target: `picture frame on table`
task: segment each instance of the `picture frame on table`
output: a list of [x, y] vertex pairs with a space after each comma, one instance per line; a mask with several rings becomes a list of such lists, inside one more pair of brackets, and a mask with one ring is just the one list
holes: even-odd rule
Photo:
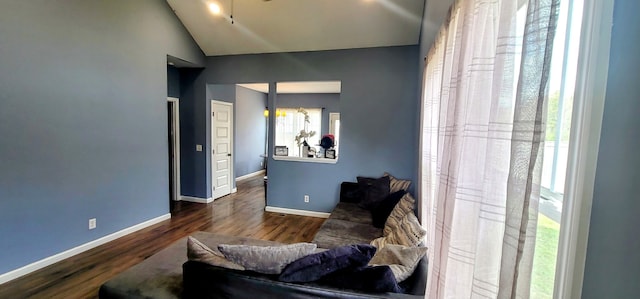
[[331, 159], [335, 159], [336, 157], [336, 151], [333, 149], [329, 149], [325, 150], [325, 158]]
[[288, 156], [288, 147], [286, 146], [275, 146], [274, 149], [274, 156]]

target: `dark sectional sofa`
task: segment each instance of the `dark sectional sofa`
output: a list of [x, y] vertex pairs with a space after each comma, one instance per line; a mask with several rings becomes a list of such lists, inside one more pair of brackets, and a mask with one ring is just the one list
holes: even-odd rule
[[[102, 286], [99, 294], [100, 298], [261, 298], [423, 298], [425, 293], [428, 263], [426, 256], [421, 260], [413, 274], [400, 285], [406, 293], [368, 293], [352, 290], [335, 288], [315, 283], [289, 283], [278, 281], [277, 275], [267, 275], [249, 271], [232, 270], [192, 261], [187, 261], [185, 237], [160, 252], [117, 276]], [[375, 238], [382, 236], [382, 229], [373, 227], [369, 211], [359, 208], [350, 196], [341, 196], [341, 200], [329, 217], [320, 228], [313, 241], [320, 248], [332, 248], [344, 245], [368, 243]], [[192, 236], [211, 248], [217, 248], [217, 244], [278, 245], [276, 242], [198, 232]]]

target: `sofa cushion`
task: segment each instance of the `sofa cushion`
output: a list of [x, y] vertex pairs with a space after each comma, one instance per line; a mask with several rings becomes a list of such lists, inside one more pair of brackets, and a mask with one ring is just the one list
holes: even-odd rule
[[415, 200], [410, 193], [406, 193], [400, 200], [393, 209], [391, 213], [386, 220], [385, 225], [383, 231], [383, 235], [386, 236], [390, 235], [392, 231], [396, 229], [400, 225], [400, 221], [409, 213], [413, 214], [415, 204]]
[[412, 213], [408, 213], [401, 221], [398, 227], [394, 229], [390, 235], [375, 239], [370, 243], [380, 249], [387, 244], [395, 244], [409, 246], [418, 246], [422, 241], [426, 234], [426, 230], [421, 226], [416, 216]]
[[380, 202], [386, 198], [390, 193], [390, 180], [388, 176], [384, 176], [380, 178], [357, 177], [359, 188], [362, 194], [362, 199], [358, 205], [362, 208], [366, 209], [370, 209], [376, 206]]
[[382, 230], [374, 227], [372, 225], [352, 222], [344, 220], [328, 218], [322, 225], [318, 231], [312, 242], [316, 244], [321, 248], [332, 248], [346, 245], [355, 244], [370, 243], [370, 241], [381, 236], [382, 236]]
[[411, 180], [405, 180], [396, 178], [390, 174], [386, 172], [385, 171], [384, 176], [388, 176], [390, 179], [390, 193], [392, 193], [396, 192], [400, 190], [403, 190], [408, 192], [408, 190], [411, 184]]
[[407, 191], [403, 190], [399, 190], [399, 191], [392, 193], [371, 210], [371, 217], [373, 226], [379, 228], [384, 228], [387, 219], [394, 208]]
[[187, 256], [189, 260], [194, 261], [201, 262], [212, 265], [226, 268], [231, 269], [240, 270], [244, 270], [246, 269], [242, 266], [232, 262], [225, 258], [223, 254], [218, 251], [214, 250], [210, 248], [193, 237], [189, 236], [187, 240]]
[[279, 280], [287, 282], [308, 282], [315, 281], [324, 276], [339, 270], [351, 267], [359, 268], [366, 265], [371, 259], [376, 251], [376, 247], [366, 244], [357, 244], [338, 247], [326, 251], [305, 256], [287, 265], [279, 276]]
[[371, 212], [367, 210], [360, 208], [356, 203], [339, 202], [332, 212], [329, 219], [333, 219], [344, 220], [352, 222], [365, 224], [372, 225], [372, 221]]
[[385, 292], [398, 293], [402, 292], [389, 266], [368, 266], [370, 267], [356, 268], [349, 268], [338, 271], [323, 277], [319, 282], [335, 287], [373, 293], [383, 293]]
[[413, 272], [422, 258], [424, 257], [427, 251], [427, 247], [411, 247], [392, 244], [388, 244], [382, 248], [379, 249], [369, 263], [370, 266], [375, 266], [386, 265], [390, 267], [398, 283], [403, 281], [409, 277]]
[[253, 271], [266, 274], [280, 274], [286, 265], [306, 255], [313, 253], [318, 245], [310, 243], [297, 243], [288, 245], [274, 246], [264, 246], [236, 245], [222, 244], [218, 245], [218, 249], [223, 253], [226, 258], [233, 262], [243, 266], [247, 270]]

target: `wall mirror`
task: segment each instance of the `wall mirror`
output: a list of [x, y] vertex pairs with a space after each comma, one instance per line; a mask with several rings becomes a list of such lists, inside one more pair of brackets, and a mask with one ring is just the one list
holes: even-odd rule
[[318, 161], [326, 159], [336, 160], [339, 156], [340, 138], [340, 105], [341, 81], [305, 81], [303, 82], [277, 82], [276, 87], [276, 96], [274, 152], [275, 157], [281, 157], [285, 156], [306, 159], [314, 159]]

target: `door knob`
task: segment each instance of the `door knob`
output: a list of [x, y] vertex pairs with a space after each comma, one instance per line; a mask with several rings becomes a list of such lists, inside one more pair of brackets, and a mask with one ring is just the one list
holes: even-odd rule
[[231, 153], [228, 153], [227, 156], [231, 157]]

